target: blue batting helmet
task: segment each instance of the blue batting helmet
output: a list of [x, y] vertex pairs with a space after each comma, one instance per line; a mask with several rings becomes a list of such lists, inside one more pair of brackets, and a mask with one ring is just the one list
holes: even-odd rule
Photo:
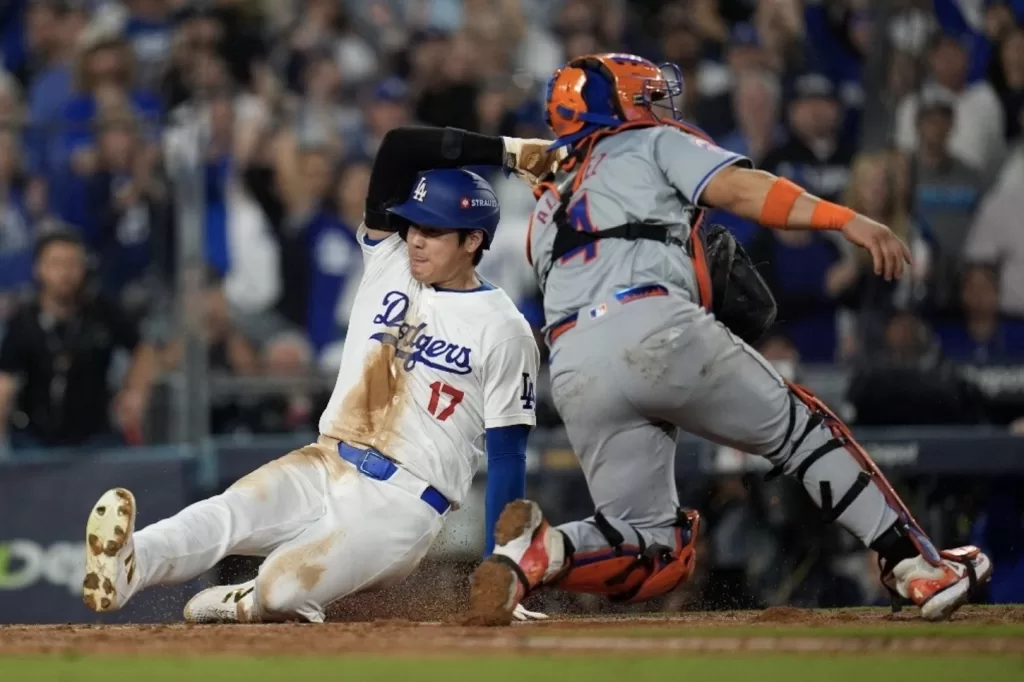
[[489, 248], [495, 234], [500, 217], [499, 205], [493, 189], [485, 179], [475, 173], [461, 169], [438, 169], [420, 173], [408, 199], [403, 203], [386, 210], [413, 225], [435, 228], [472, 231], [477, 230], [484, 232], [483, 249]]

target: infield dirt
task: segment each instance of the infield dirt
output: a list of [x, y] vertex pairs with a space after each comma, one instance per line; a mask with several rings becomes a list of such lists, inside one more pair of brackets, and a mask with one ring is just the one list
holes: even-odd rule
[[1005, 607], [966, 607], [949, 623], [923, 624], [912, 609], [896, 615], [885, 609], [811, 610], [782, 607], [758, 611], [699, 612], [605, 617], [573, 617], [500, 628], [464, 628], [437, 621], [425, 622], [391, 619], [361, 622], [353, 618], [321, 625], [293, 624], [235, 625], [109, 625], [75, 624], [39, 626], [7, 626], [0, 628], [0, 656], [43, 654], [80, 655], [130, 654], [160, 656], [244, 655], [248, 656], [369, 654], [434, 655], [496, 655], [528, 651], [569, 654], [682, 653], [773, 652], [825, 653], [1004, 654], [1024, 656], [1024, 606]]

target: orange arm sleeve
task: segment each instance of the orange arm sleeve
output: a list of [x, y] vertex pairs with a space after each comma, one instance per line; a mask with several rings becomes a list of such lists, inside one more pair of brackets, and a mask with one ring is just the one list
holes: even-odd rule
[[814, 209], [811, 219], [811, 225], [813, 229], [822, 230], [841, 230], [845, 225], [848, 222], [856, 216], [856, 212], [849, 208], [819, 199], [817, 204]]
[[805, 194], [804, 189], [785, 178], [776, 178], [769, 189], [764, 201], [758, 222], [764, 226], [777, 229], [790, 229], [839, 230], [857, 214], [853, 210], [812, 196], [808, 194], [808, 198], [816, 202], [808, 225], [804, 226], [791, 225], [789, 219], [793, 208], [799, 198]]
[[779, 177], [775, 180], [769, 189], [764, 201], [758, 221], [762, 226], [779, 229], [786, 229], [788, 225], [788, 219], [793, 207], [797, 200], [804, 192], [802, 188], [787, 179]]

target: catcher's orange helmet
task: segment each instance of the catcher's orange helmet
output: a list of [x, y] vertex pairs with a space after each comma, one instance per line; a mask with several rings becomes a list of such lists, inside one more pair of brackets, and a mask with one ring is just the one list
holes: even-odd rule
[[659, 121], [655, 107], [664, 107], [674, 119], [678, 118], [673, 100], [684, 92], [682, 73], [676, 65], [669, 63], [659, 65], [636, 55], [613, 53], [578, 56], [556, 72], [549, 82], [546, 101], [546, 121], [559, 139], [553, 147], [571, 144], [599, 127], [616, 126], [626, 122], [646, 120]]

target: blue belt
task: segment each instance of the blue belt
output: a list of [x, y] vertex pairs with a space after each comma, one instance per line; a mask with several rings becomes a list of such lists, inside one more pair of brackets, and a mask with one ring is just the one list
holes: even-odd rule
[[[381, 481], [388, 481], [400, 468], [396, 463], [379, 453], [371, 449], [360, 449], [343, 442], [339, 442], [338, 449], [340, 456], [345, 460], [356, 466], [359, 471], [370, 478]], [[428, 486], [419, 497], [437, 512], [443, 516], [452, 506], [445, 496], [432, 486]]]
[[[669, 292], [667, 288], [659, 284], [649, 284], [636, 286], [619, 291], [613, 296], [619, 303], [623, 304], [649, 297], [667, 296]], [[550, 326], [548, 333], [548, 344], [553, 344], [558, 337], [576, 326], [580, 313], [578, 311], [561, 318]], [[604, 311], [605, 305], [591, 308], [591, 316], [596, 317], [599, 310]]]

